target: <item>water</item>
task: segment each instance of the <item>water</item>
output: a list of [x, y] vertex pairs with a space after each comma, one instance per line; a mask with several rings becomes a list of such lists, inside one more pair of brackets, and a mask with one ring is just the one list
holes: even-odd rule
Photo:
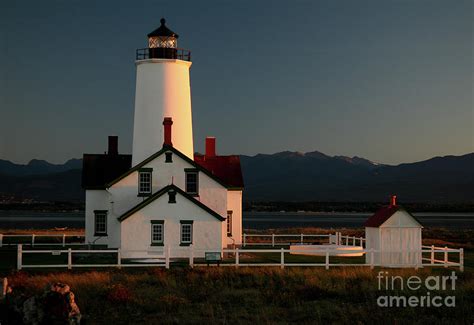
[[[362, 227], [365, 221], [372, 213], [318, 213], [255, 212], [244, 212], [243, 219], [243, 225], [244, 229], [260, 229], [302, 227], [320, 227], [324, 228], [355, 227]], [[56, 227], [80, 228], [84, 228], [84, 211], [72, 212], [52, 212], [30, 211], [0, 210], [0, 229], [48, 229]], [[474, 228], [474, 213], [414, 213], [415, 217], [426, 227], [467, 228]]]
[[48, 212], [36, 211], [14, 210], [0, 210], [0, 229], [50, 229], [56, 227], [81, 228], [85, 228], [85, 219], [83, 211], [73, 212]]
[[[306, 212], [302, 213], [270, 212], [244, 212], [243, 223], [244, 229], [258, 229], [304, 227], [336, 228], [345, 227], [351, 228], [356, 227], [363, 227], [364, 223], [373, 213], [344, 213], [340, 212], [328, 213], [322, 213]], [[428, 227], [463, 228], [474, 228], [474, 213], [414, 213], [413, 215], [420, 221], [423, 226]]]

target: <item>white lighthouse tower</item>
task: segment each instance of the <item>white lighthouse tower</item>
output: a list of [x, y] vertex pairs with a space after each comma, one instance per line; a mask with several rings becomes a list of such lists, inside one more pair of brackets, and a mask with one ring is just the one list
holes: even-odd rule
[[189, 70], [192, 65], [190, 51], [177, 48], [178, 35], [165, 26], [165, 19], [161, 18], [161, 27], [148, 34], [148, 48], [137, 49], [136, 64], [137, 69], [133, 142], [132, 166], [135, 166], [162, 148], [164, 142], [163, 121], [165, 117], [172, 119], [173, 123], [172, 143], [174, 147], [191, 159], [194, 158], [190, 85]]

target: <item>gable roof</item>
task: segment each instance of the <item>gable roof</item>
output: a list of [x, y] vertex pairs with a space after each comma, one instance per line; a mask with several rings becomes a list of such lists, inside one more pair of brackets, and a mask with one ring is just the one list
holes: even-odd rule
[[82, 181], [82, 187], [86, 189], [105, 189], [107, 183], [115, 179], [130, 169], [132, 160], [132, 155], [116, 154], [117, 155], [109, 154], [83, 154]]
[[422, 226], [418, 219], [416, 218], [402, 207], [398, 205], [391, 205], [380, 208], [374, 215], [373, 215], [368, 219], [366, 221], [364, 225], [366, 227], [379, 227], [383, 224], [398, 211], [402, 211], [406, 213], [412, 217], [420, 226]]
[[[164, 144], [161, 150], [160, 150], [143, 161], [132, 168], [126, 171], [122, 174], [113, 180], [109, 182], [106, 186], [108, 188], [127, 176], [141, 168], [161, 155], [168, 151], [172, 152], [187, 162], [191, 165], [211, 178], [226, 188], [234, 188], [230, 185], [213, 173], [188, 157], [172, 146]], [[240, 160], [238, 166], [240, 169]], [[240, 188], [244, 187], [242, 181], [242, 185]]]
[[208, 157], [204, 155], [196, 154], [194, 156], [194, 161], [199, 165], [204, 168], [223, 181], [230, 188], [238, 189], [242, 189], [244, 186], [240, 162], [240, 157], [236, 155]]
[[165, 187], [137, 205], [126, 212], [117, 218], [120, 222], [126, 219], [132, 215], [136, 212], [139, 211], [166, 193], [172, 190], [180, 194], [184, 197], [210, 214], [220, 221], [224, 221], [226, 219], [213, 210], [194, 198], [194, 197], [188, 194], [175, 185], [172, 184]]

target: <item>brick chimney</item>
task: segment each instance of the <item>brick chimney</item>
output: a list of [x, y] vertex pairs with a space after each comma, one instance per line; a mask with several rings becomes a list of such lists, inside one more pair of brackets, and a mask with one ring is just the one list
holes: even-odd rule
[[118, 155], [118, 136], [108, 136], [108, 155]]
[[390, 206], [396, 206], [397, 204], [396, 205], [396, 200], [397, 196], [396, 195], [392, 195], [390, 201]]
[[205, 144], [205, 154], [206, 158], [214, 158], [216, 155], [216, 138], [214, 137], [206, 137]]
[[172, 126], [173, 122], [171, 117], [165, 117], [163, 121], [164, 129], [164, 145], [167, 145], [172, 146]]

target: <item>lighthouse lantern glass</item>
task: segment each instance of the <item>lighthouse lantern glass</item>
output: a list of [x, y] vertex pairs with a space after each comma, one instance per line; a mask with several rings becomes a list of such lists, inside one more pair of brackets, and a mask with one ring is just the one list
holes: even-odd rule
[[149, 37], [149, 48], [177, 48], [177, 39], [174, 37], [167, 37], [151, 36], [153, 37]]

